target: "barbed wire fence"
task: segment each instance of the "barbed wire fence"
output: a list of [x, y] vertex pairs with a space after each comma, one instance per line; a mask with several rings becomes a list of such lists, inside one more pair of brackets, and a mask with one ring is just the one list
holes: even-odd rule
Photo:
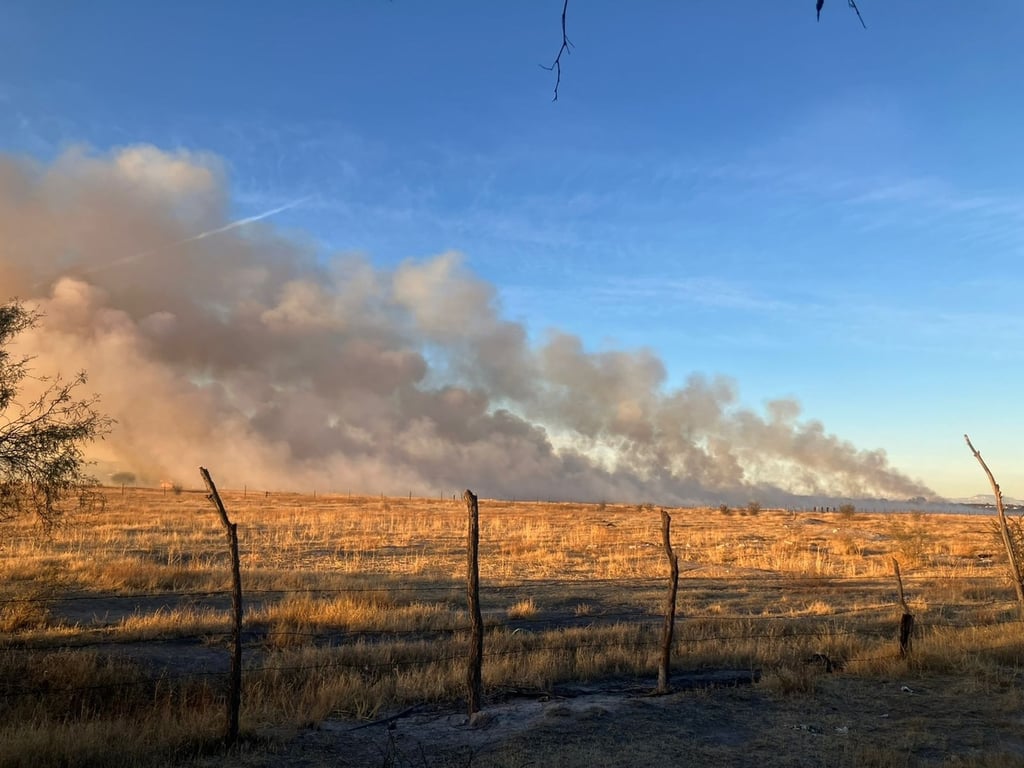
[[[791, 643], [796, 652], [806, 650], [807, 641], [852, 638], [867, 642], [871, 655], [859, 654], [858, 662], [886, 661], [913, 656], [902, 629], [909, 610], [903, 598], [891, 605], [834, 610], [822, 615], [724, 615], [720, 613], [676, 612], [675, 593], [667, 602], [671, 620], [648, 609], [621, 609], [586, 615], [511, 616], [484, 612], [478, 625], [473, 615], [482, 598], [478, 572], [473, 576], [473, 562], [479, 562], [472, 535], [468, 536], [465, 619], [444, 626], [399, 628], [362, 628], [274, 629], [245, 623], [241, 600], [291, 596], [321, 597], [389, 591], [452, 603], [461, 590], [458, 584], [417, 583], [323, 588], [245, 589], [239, 562], [237, 537], [232, 548], [227, 509], [219, 505], [229, 536], [228, 568], [237, 576], [226, 590], [153, 590], [128, 593], [51, 594], [0, 598], [0, 607], [111, 603], [223, 601], [230, 594], [232, 610], [215, 609], [221, 620], [202, 631], [126, 633], [118, 624], [79, 628], [63, 636], [36, 639], [31, 632], [0, 633], [0, 655], [7, 669], [0, 677], [0, 698], [9, 704], [21, 699], [78, 698], [86, 705], [89, 695], [196, 686], [210, 691], [225, 704], [225, 742], [230, 746], [238, 737], [239, 712], [245, 705], [245, 680], [272, 673], [321, 674], [347, 669], [368, 673], [397, 674], [406, 669], [443, 665], [465, 669], [465, 694], [470, 716], [484, 705], [483, 671], [488, 663], [504, 658], [537, 654], [576, 654], [624, 646], [622, 638], [601, 639], [599, 630], [616, 628], [631, 631], [627, 646], [635, 652], [650, 649], [656, 662], [650, 669], [651, 689], [670, 690], [671, 676], [680, 671], [670, 660], [687, 660], [689, 651], [698, 646], [767, 641], [778, 644]], [[33, 674], [14, 675], [9, 671], [23, 669], [33, 654], [67, 654], [90, 651], [131, 662], [136, 657], [124, 650], [162, 647], [210, 649], [213, 658], [188, 669], [139, 663], [129, 678], [79, 684], [41, 680]], [[338, 656], [307, 663], [278, 662], [268, 644], [271, 637], [301, 642], [296, 647], [338, 652]], [[372, 660], [373, 648], [404, 639], [422, 641], [407, 658]], [[637, 584], [656, 589], [659, 579], [591, 579], [588, 584]], [[933, 628], [974, 630], [978, 624], [936, 618]], [[501, 647], [490, 642], [499, 633], [518, 635], [518, 647]], [[466, 491], [470, 533], [477, 497]], [[517, 586], [518, 595], [529, 597], [528, 580]], [[360, 643], [361, 658], [343, 656]], [[913, 630], [919, 635], [929, 627], [919, 620]], [[751, 659], [751, 681], [756, 677], [758, 659]], [[1020, 644], [1006, 643], [1003, 650], [1022, 651]], [[695, 630], [667, 634], [666, 627]], [[672, 552], [665, 523], [665, 550]], [[675, 576], [667, 565], [664, 584]], [[992, 608], [1004, 608], [1002, 602], [992, 601]], [[861, 579], [832, 579], [854, 583]], [[211, 481], [210, 497], [217, 496]]]

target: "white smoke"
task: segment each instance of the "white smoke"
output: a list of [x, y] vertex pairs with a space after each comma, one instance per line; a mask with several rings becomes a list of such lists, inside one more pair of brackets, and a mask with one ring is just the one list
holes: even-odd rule
[[783, 502], [793, 494], [902, 497], [933, 494], [891, 467], [882, 451], [861, 451], [801, 415], [795, 400], [777, 400], [760, 413], [741, 407], [734, 383], [693, 374], [683, 388], [667, 389], [665, 366], [650, 349], [589, 353], [577, 336], [555, 331], [540, 345], [530, 345], [524, 327], [502, 318], [495, 289], [467, 272], [452, 252], [384, 271], [358, 257], [340, 255], [324, 261], [303, 244], [280, 235], [263, 220], [298, 202], [244, 220], [228, 221], [228, 188], [215, 158], [137, 146], [102, 157], [74, 149], [48, 165], [0, 155], [0, 294], [34, 301], [46, 315], [40, 326], [17, 340], [40, 372], [86, 370], [106, 412], [118, 420], [114, 433], [94, 450], [103, 467], [134, 472], [146, 482], [195, 478], [198, 465], [209, 465], [222, 486], [430, 494], [468, 486], [491, 496], [638, 501]]

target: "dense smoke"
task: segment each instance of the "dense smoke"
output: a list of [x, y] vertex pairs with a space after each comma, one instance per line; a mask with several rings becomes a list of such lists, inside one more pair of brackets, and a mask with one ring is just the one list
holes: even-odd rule
[[102, 157], [71, 150], [46, 166], [0, 155], [0, 300], [16, 296], [39, 306], [45, 316], [39, 327], [17, 339], [39, 373], [89, 371], [89, 387], [102, 395], [102, 409], [118, 420], [114, 432], [93, 451], [101, 472], [132, 471], [146, 484], [168, 480], [196, 484], [199, 464], [210, 466], [221, 486], [432, 495], [468, 486], [489, 496], [638, 501], [742, 503], [752, 499], [783, 504], [791, 494], [902, 497], [933, 494], [891, 467], [882, 451], [861, 451], [801, 416], [795, 400], [774, 401], [761, 414], [741, 407], [730, 380], [693, 375], [682, 388], [668, 389], [664, 364], [650, 350], [588, 352], [576, 336], [553, 331], [541, 345], [529, 344], [523, 326], [502, 319], [494, 289], [466, 272], [454, 253], [381, 271], [359, 256], [320, 257], [304, 240], [283, 236], [265, 221], [230, 227], [226, 181], [214, 157], [137, 146]]

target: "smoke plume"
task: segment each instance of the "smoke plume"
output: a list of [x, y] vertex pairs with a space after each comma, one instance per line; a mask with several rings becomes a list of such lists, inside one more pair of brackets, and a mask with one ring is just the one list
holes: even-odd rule
[[0, 155], [0, 299], [17, 296], [43, 310], [41, 325], [16, 340], [39, 373], [89, 371], [89, 387], [102, 395], [102, 409], [118, 421], [114, 431], [92, 454], [102, 472], [131, 471], [151, 485], [168, 479], [193, 485], [200, 465], [208, 465], [222, 486], [431, 495], [468, 486], [488, 496], [664, 502], [783, 503], [793, 495], [902, 497], [933, 494], [891, 467], [882, 451], [862, 451], [802, 416], [795, 400], [775, 400], [760, 413], [743, 407], [731, 380], [693, 375], [682, 388], [667, 388], [665, 366], [650, 349], [589, 353], [576, 335], [553, 331], [542, 344], [530, 344], [522, 326], [502, 318], [494, 288], [472, 276], [451, 252], [384, 271], [355, 255], [325, 259], [302, 240], [283, 236], [267, 221], [230, 222], [226, 176], [215, 157], [136, 146], [103, 156], [72, 149], [47, 165]]

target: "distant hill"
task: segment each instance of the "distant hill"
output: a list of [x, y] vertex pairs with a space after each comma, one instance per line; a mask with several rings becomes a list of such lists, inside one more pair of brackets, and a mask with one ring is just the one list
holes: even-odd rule
[[[955, 499], [950, 499], [949, 501], [956, 503], [974, 506], [995, 506], [995, 500], [994, 494], [977, 494], [970, 497]], [[1024, 507], [1024, 500], [1017, 499], [1003, 494], [1003, 501], [1005, 506], [1010, 507]]]

